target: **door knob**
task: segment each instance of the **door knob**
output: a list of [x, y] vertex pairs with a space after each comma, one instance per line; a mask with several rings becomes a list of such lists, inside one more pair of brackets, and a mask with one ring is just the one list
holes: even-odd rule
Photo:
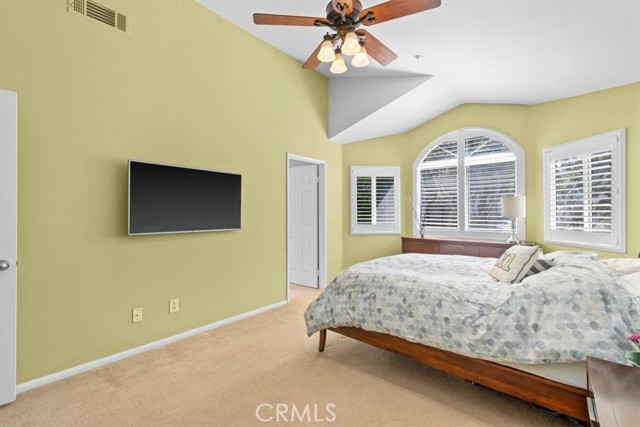
[[4, 260], [0, 260], [0, 271], [3, 271], [9, 269], [10, 265], [10, 263], [8, 261]]

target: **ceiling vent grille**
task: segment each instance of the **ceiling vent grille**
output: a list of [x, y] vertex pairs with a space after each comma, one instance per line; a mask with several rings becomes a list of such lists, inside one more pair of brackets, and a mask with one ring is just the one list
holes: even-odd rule
[[127, 34], [128, 31], [127, 20], [127, 16], [92, 0], [68, 0], [68, 8], [69, 12], [87, 17], [102, 23]]

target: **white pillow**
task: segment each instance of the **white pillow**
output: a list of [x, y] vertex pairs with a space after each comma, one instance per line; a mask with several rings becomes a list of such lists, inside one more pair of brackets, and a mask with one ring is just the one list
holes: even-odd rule
[[600, 260], [610, 268], [614, 270], [617, 274], [622, 276], [635, 273], [640, 272], [640, 258], [612, 258]]
[[587, 251], [571, 251], [559, 250], [561, 251], [556, 251], [543, 255], [544, 259], [554, 262], [559, 258], [567, 257], [571, 257], [576, 258], [574, 257], [589, 259], [594, 261], [598, 260], [598, 256], [596, 253]]
[[515, 245], [505, 251], [492, 268], [489, 273], [494, 278], [505, 283], [519, 283], [525, 276], [537, 259], [539, 250], [539, 246], [529, 246]]
[[619, 277], [618, 279], [623, 286], [631, 293], [637, 297], [640, 297], [640, 271], [635, 273], [629, 274]]

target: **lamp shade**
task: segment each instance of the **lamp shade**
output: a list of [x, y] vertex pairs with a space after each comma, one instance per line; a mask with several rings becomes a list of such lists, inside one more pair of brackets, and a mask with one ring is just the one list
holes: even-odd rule
[[330, 68], [330, 72], [334, 73], [335, 74], [339, 74], [343, 73], [347, 71], [347, 67], [344, 61], [343, 55], [340, 51], [340, 49], [336, 49], [335, 54], [336, 56]]
[[361, 41], [360, 47], [361, 45], [361, 50], [353, 57], [352, 64], [354, 67], [358, 67], [358, 68], [367, 66], [369, 63], [367, 52], [364, 46]]
[[317, 59], [322, 62], [331, 62], [335, 60], [335, 54], [331, 37], [325, 37], [325, 38], [321, 45], [320, 51], [317, 56]]
[[344, 42], [341, 48], [342, 52], [347, 55], [354, 55], [358, 53], [361, 49], [358, 38], [355, 32], [355, 28], [349, 28], [349, 29], [344, 39]]
[[522, 218], [526, 217], [526, 196], [503, 196], [501, 202], [502, 200], [502, 216], [508, 218]]

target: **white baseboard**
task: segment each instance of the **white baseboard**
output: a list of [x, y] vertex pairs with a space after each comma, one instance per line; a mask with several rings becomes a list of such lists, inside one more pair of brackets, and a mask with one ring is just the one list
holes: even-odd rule
[[39, 378], [20, 384], [16, 386], [16, 392], [20, 393], [64, 379], [132, 356], [156, 348], [190, 337], [194, 335], [263, 313], [287, 304], [287, 301], [282, 301], [225, 319], [172, 336], [131, 349], [99, 359]]

